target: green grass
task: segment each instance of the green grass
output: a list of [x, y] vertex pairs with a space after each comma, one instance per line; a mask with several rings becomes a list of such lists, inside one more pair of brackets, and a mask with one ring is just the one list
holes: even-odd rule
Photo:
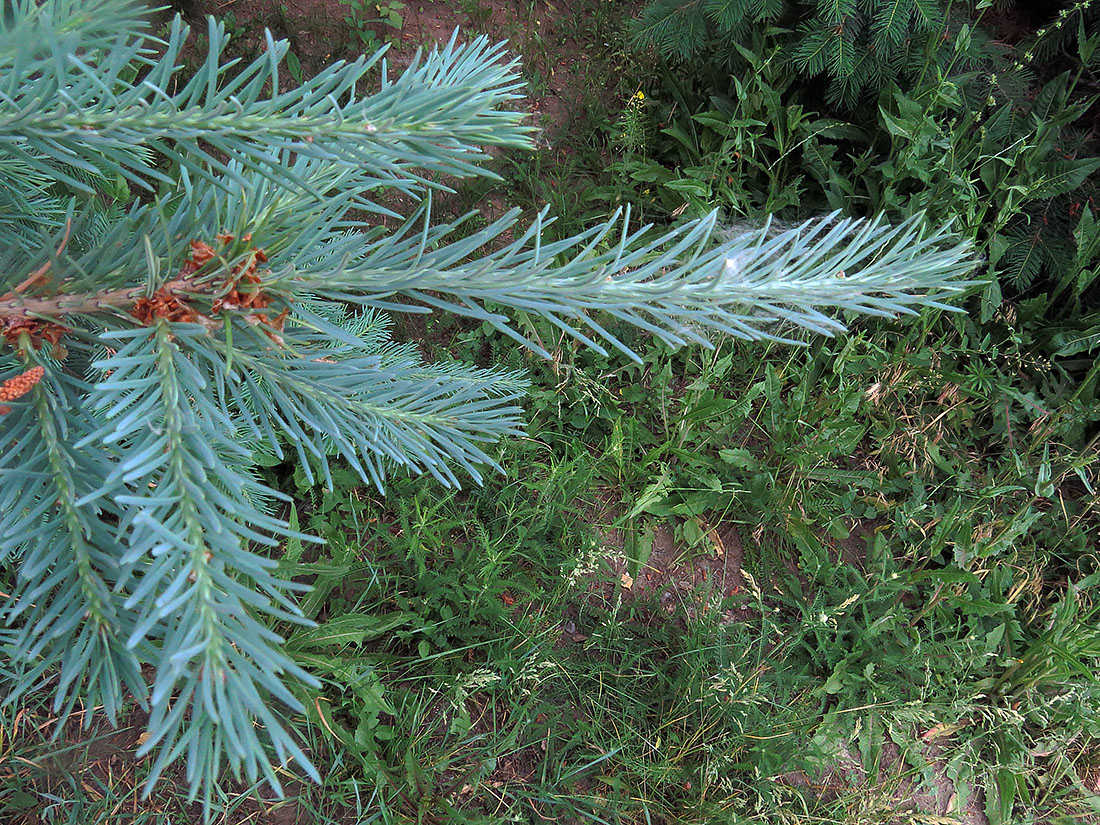
[[[1001, 431], [1007, 382], [983, 398], [965, 381], [966, 335], [942, 318], [908, 330], [888, 325], [795, 351], [725, 343], [716, 352], [648, 350], [642, 366], [622, 365], [564, 345], [553, 364], [535, 364], [530, 436], [502, 447], [512, 474], [480, 489], [447, 492], [425, 479], [396, 480], [385, 498], [338, 473], [333, 492], [311, 490], [291, 468], [271, 468], [298, 497], [294, 518], [329, 541], [321, 550], [287, 547], [286, 572], [315, 583], [304, 607], [320, 628], [290, 634], [287, 645], [326, 682], [311, 707], [312, 752], [324, 765], [322, 786], [293, 784], [288, 801], [261, 803], [228, 793], [219, 823], [264, 810], [260, 822], [869, 822], [904, 809], [939, 777], [951, 777], [958, 799], [1000, 822], [1071, 821], [1096, 805], [1089, 784], [1100, 762], [1095, 515], [1091, 460], [1072, 409], [1042, 416], [1025, 404], [1009, 404], [1013, 449]], [[137, 798], [142, 769], [100, 744], [107, 731], [50, 745], [45, 707], [4, 721], [3, 789], [7, 817], [33, 800], [45, 822], [176, 821], [189, 807], [164, 788], [148, 803]], [[714, 528], [741, 557], [722, 580], [696, 581], [691, 569], [717, 570]], [[502, 345], [469, 328], [440, 343], [470, 355]], [[623, 570], [633, 570], [633, 589], [622, 588]], [[1095, 403], [1076, 416], [1096, 420]]]

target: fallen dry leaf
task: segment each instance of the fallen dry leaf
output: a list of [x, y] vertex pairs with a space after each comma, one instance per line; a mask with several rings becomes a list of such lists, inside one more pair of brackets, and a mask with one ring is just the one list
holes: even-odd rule
[[940, 723], [934, 726], [922, 734], [921, 738], [926, 742], [946, 736], [949, 736], [970, 725], [971, 719], [963, 719], [954, 724]]

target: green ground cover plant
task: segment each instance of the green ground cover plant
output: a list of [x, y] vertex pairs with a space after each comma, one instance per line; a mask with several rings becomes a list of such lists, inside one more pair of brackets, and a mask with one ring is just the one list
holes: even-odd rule
[[[616, 107], [594, 91], [583, 116], [598, 132], [541, 138], [537, 155], [510, 154], [489, 163], [505, 181], [474, 178], [431, 194], [440, 209], [460, 214], [496, 191], [534, 218], [547, 200], [564, 213], [542, 247], [599, 222], [611, 203], [635, 203], [634, 218], [674, 226], [718, 210], [735, 231], [757, 231], [767, 210], [780, 214], [769, 236], [834, 207], [858, 217], [885, 210], [901, 221], [919, 207], [955, 225], [981, 252], [987, 286], [969, 298], [966, 314], [930, 312], [906, 326], [846, 316], [848, 332], [801, 347], [723, 339], [713, 348], [673, 347], [613, 318], [603, 327], [639, 357], [599, 352], [533, 311], [514, 313], [514, 329], [549, 359], [501, 335], [491, 319], [306, 306], [325, 326], [396, 359], [479, 363], [526, 374], [526, 432], [485, 450], [509, 472], [458, 489], [391, 473], [381, 494], [350, 460], [326, 451], [304, 462], [262, 447], [251, 455], [256, 482], [284, 497], [272, 509], [289, 533], [269, 552], [272, 577], [311, 587], [298, 598], [299, 620], [275, 623], [283, 654], [318, 678], [291, 718], [321, 781], [301, 783], [276, 766], [285, 797], [276, 799], [260, 780], [211, 785], [207, 813], [217, 823], [265, 822], [967, 823], [1078, 822], [1096, 814], [1099, 762], [1096, 520], [1097, 368], [1089, 338], [1095, 307], [1089, 71], [1077, 45], [1088, 40], [1092, 17], [1054, 15], [1029, 73], [1001, 71], [1003, 89], [953, 69], [886, 90], [871, 117], [856, 120], [822, 107], [761, 30], [742, 44], [754, 69], [712, 100], [689, 73], [623, 61], [607, 28], [617, 14], [599, 2], [571, 17], [601, 28], [593, 66], [625, 65]], [[119, 731], [92, 720], [79, 702], [59, 735], [53, 693], [41, 690], [0, 707], [0, 810], [10, 822], [175, 822], [196, 816], [185, 771], [169, 768], [145, 798], [154, 758], [133, 758], [149, 719], [129, 698], [119, 703]], [[25, 226], [28, 273], [49, 260], [58, 268], [73, 188], [43, 188], [51, 236]], [[1038, 269], [1017, 266], [1012, 238], [1041, 226]], [[472, 255], [492, 222], [472, 220], [455, 231]], [[99, 207], [128, 190], [106, 175], [93, 182]], [[562, 42], [548, 32], [526, 39], [552, 59]], [[998, 64], [1008, 70], [1033, 44], [1025, 39]], [[241, 21], [254, 39], [264, 21]], [[478, 22], [460, 4], [455, 20]], [[504, 28], [490, 9], [485, 28]]]

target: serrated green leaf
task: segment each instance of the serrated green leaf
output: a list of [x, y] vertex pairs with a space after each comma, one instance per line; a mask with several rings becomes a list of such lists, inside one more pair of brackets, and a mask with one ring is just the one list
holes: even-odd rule
[[380, 615], [351, 613], [338, 616], [316, 627], [300, 630], [289, 638], [288, 647], [297, 650], [338, 648], [350, 645], [359, 645], [366, 641], [375, 639], [396, 628], [411, 622], [415, 614], [399, 611]]

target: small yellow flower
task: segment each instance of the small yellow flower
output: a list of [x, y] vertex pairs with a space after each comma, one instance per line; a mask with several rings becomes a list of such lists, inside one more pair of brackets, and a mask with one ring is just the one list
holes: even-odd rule
[[635, 96], [637, 100], [644, 100], [645, 98], [644, 92], [640, 91], [638, 91]]

